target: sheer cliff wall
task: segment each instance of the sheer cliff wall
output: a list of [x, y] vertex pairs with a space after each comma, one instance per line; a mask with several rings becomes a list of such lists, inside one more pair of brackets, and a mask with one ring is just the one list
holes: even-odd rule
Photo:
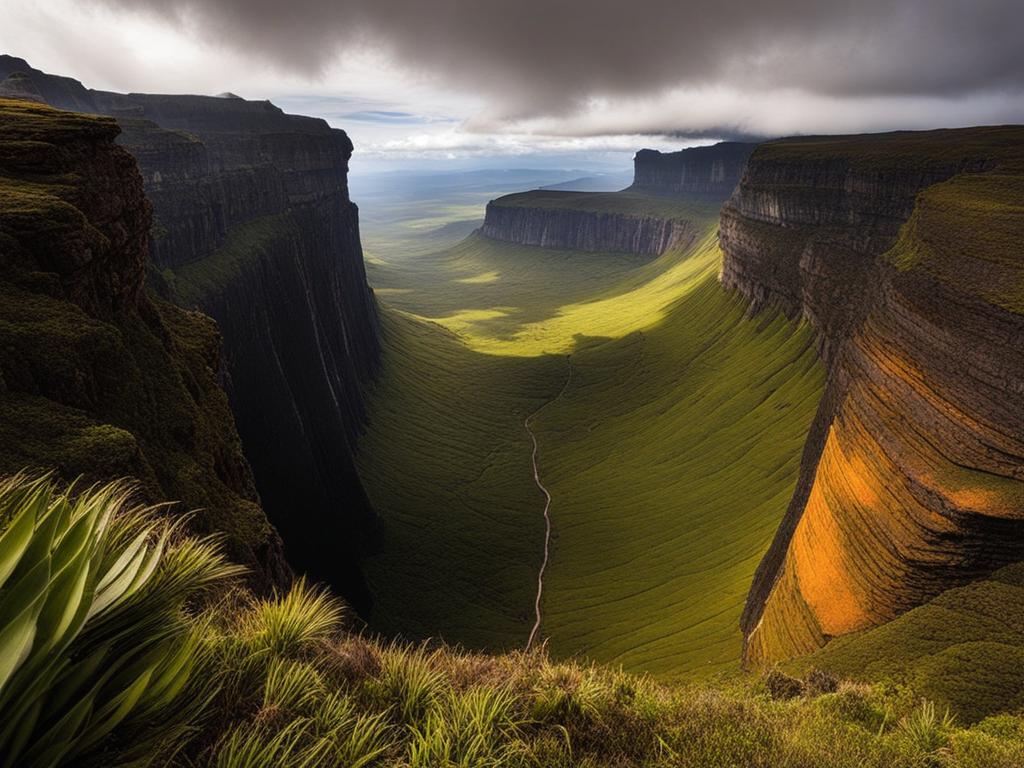
[[721, 215], [722, 283], [748, 297], [754, 310], [770, 304], [812, 324], [830, 372], [828, 385], [806, 448], [798, 486], [783, 523], [753, 582], [743, 619], [748, 664], [768, 663], [814, 650], [833, 637], [884, 623], [941, 592], [1024, 558], [1024, 258], [1019, 247], [1024, 238], [1024, 129], [1010, 127], [781, 141], [760, 146], [751, 157], [743, 179]]
[[223, 533], [231, 557], [251, 567], [254, 581], [261, 587], [284, 586], [290, 578], [278, 535], [262, 511], [225, 394], [217, 383], [222, 364], [219, 333], [209, 317], [171, 305], [148, 292], [145, 283], [151, 212], [134, 159], [114, 141], [120, 130], [113, 119], [60, 111], [29, 102], [0, 99], [0, 474], [54, 471], [66, 479], [91, 482], [130, 477], [148, 501], [177, 500], [169, 514], [191, 513], [191, 527], [200, 532]]
[[364, 420], [363, 391], [376, 375], [378, 352], [376, 305], [365, 278], [356, 207], [348, 195], [347, 174], [352, 145], [346, 134], [317, 119], [286, 114], [270, 103], [223, 97], [123, 94], [89, 90], [74, 80], [47, 75], [12, 57], [0, 57], [0, 92], [14, 90], [61, 107], [114, 116], [123, 130], [118, 142], [136, 158], [154, 214], [149, 243], [156, 283], [179, 305], [198, 308], [213, 317], [223, 333], [223, 379], [263, 505], [283, 538], [291, 564], [335, 585], [360, 608], [367, 602], [357, 564], [360, 542], [373, 527], [373, 516], [354, 468], [353, 447]]
[[635, 191], [661, 195], [684, 196], [719, 201], [726, 200], [734, 190], [742, 175], [748, 158], [756, 145], [751, 143], [723, 142], [711, 146], [690, 148], [670, 153], [647, 149], [639, 150], [634, 159], [634, 181], [630, 189]]

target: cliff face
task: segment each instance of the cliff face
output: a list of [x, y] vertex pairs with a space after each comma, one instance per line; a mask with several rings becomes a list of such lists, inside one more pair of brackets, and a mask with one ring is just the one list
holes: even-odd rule
[[0, 100], [0, 414], [0, 473], [56, 469], [63, 477], [98, 481], [126, 475], [138, 479], [142, 493], [151, 500], [179, 499], [181, 511], [197, 510], [192, 523], [200, 532], [224, 531], [231, 555], [254, 569], [257, 580], [264, 586], [285, 584], [289, 576], [278, 537], [261, 510], [224, 393], [217, 384], [220, 339], [210, 319], [151, 297], [144, 288], [151, 214], [133, 158], [113, 142], [119, 131], [114, 120], [62, 112], [29, 102]]
[[616, 252], [643, 255], [659, 255], [671, 248], [684, 248], [691, 244], [697, 233], [694, 221], [712, 211], [711, 204], [676, 201], [630, 192], [596, 193], [537, 190], [503, 197], [489, 202], [481, 233], [493, 239], [525, 245], [596, 252]]
[[374, 377], [378, 361], [375, 303], [365, 277], [358, 228], [358, 210], [348, 197], [347, 172], [352, 146], [346, 134], [317, 119], [288, 115], [268, 102], [251, 102], [235, 97], [126, 95], [72, 88], [65, 78], [53, 78], [8, 57], [0, 57], [0, 92], [11, 82], [60, 105], [116, 117], [123, 130], [119, 142], [137, 159], [155, 215], [149, 248], [167, 294], [180, 304], [201, 309], [216, 320], [224, 335], [224, 380], [264, 507], [283, 537], [290, 563], [334, 585], [361, 609], [367, 603], [357, 565], [357, 542], [373, 517], [355, 471], [351, 448], [364, 420], [363, 389]]
[[958, 586], [1024, 557], [1024, 267], [1018, 247], [1024, 236], [1024, 130], [1015, 127], [845, 138], [788, 140], [764, 145], [753, 154], [743, 180], [722, 214], [723, 284], [747, 296], [755, 309], [770, 303], [812, 323], [831, 374], [804, 456], [798, 487], [784, 521], [754, 580], [743, 619], [748, 662], [765, 663], [814, 650], [833, 637], [884, 623], [950, 587]]
[[692, 148], [670, 153], [647, 149], [639, 150], [634, 159], [634, 181], [630, 189], [651, 194], [695, 197], [723, 202], [733, 192], [743, 173], [748, 157], [756, 145], [748, 143], [722, 142], [712, 146]]
[[672, 247], [684, 248], [690, 244], [695, 236], [694, 226], [687, 221], [675, 221], [650, 217], [635, 217], [614, 213], [602, 213], [565, 209], [530, 208], [518, 206], [503, 206], [492, 201], [488, 204], [482, 234], [493, 239], [527, 245], [595, 252], [617, 252], [657, 256]]

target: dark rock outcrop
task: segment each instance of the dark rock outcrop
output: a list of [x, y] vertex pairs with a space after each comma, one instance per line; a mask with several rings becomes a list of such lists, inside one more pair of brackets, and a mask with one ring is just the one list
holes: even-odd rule
[[797, 139], [765, 144], [751, 156], [744, 179], [722, 213], [723, 284], [747, 296], [755, 310], [769, 304], [812, 323], [831, 376], [805, 451], [800, 478], [785, 519], [755, 577], [742, 621], [748, 663], [765, 663], [812, 651], [834, 637], [883, 623], [941, 593], [1024, 557], [1024, 261], [1019, 250], [1024, 234], [1024, 129], [1010, 127], [855, 137]]
[[151, 501], [177, 499], [176, 513], [195, 510], [191, 525], [199, 532], [222, 532], [232, 557], [250, 566], [260, 586], [284, 585], [290, 577], [279, 538], [260, 507], [226, 397], [218, 382], [220, 338], [211, 319], [152, 297], [144, 288], [151, 212], [134, 159], [113, 142], [120, 130], [114, 120], [59, 111], [26, 101], [0, 101], [0, 473], [55, 470], [68, 480], [81, 476], [87, 482], [130, 476], [139, 482], [141, 493]]
[[647, 149], [639, 150], [634, 159], [634, 181], [630, 189], [651, 194], [691, 197], [717, 201], [726, 200], [735, 188], [741, 177], [748, 158], [756, 145], [751, 143], [722, 142], [711, 146], [692, 148], [670, 153]]
[[348, 196], [347, 171], [352, 145], [345, 133], [317, 119], [286, 114], [270, 103], [225, 97], [118, 94], [85, 89], [68, 78], [54, 78], [9, 57], [0, 57], [0, 92], [13, 77], [23, 91], [27, 82], [50, 104], [116, 117], [123, 130], [119, 142], [137, 159], [155, 215], [149, 250], [167, 294], [181, 305], [200, 308], [216, 320], [224, 335], [224, 380], [264, 507], [281, 533], [292, 565], [334, 585], [360, 608], [367, 604], [357, 564], [358, 541], [373, 518], [355, 470], [352, 449], [364, 420], [363, 389], [375, 376], [378, 359], [375, 303], [365, 277], [358, 227], [358, 211]]

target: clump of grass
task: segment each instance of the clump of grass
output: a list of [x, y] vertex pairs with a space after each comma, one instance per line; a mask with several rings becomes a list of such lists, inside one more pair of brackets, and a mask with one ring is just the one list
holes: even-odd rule
[[940, 716], [934, 702], [927, 700], [923, 700], [919, 707], [902, 718], [898, 724], [898, 731], [907, 738], [912, 745], [925, 754], [933, 754], [937, 752], [948, 744], [949, 735], [955, 724], [955, 717], [947, 710]]
[[322, 589], [309, 586], [304, 580], [300, 580], [291, 590], [278, 600], [260, 602], [246, 616], [242, 631], [258, 649], [282, 655], [295, 654], [306, 645], [325, 638], [335, 631], [344, 613], [339, 601]]
[[423, 648], [412, 650], [394, 644], [381, 654], [381, 666], [379, 678], [370, 685], [370, 689], [380, 705], [390, 708], [399, 723], [411, 725], [424, 720], [443, 691], [445, 681], [432, 663], [432, 655]]

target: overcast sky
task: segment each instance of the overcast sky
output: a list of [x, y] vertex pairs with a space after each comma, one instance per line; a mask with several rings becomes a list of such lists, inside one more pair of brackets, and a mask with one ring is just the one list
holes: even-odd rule
[[126, 91], [217, 93], [228, 89], [249, 98], [269, 98], [287, 110], [322, 116], [351, 133], [361, 157], [380, 160], [512, 156], [519, 166], [541, 156], [626, 157], [641, 145], [669, 149], [718, 138], [868, 131], [1024, 122], [1024, 3], [1020, 0], [862, 0], [844, 2], [705, 0], [117, 0], [0, 0], [0, 51], [21, 56], [40, 69], [76, 77], [92, 87]]

